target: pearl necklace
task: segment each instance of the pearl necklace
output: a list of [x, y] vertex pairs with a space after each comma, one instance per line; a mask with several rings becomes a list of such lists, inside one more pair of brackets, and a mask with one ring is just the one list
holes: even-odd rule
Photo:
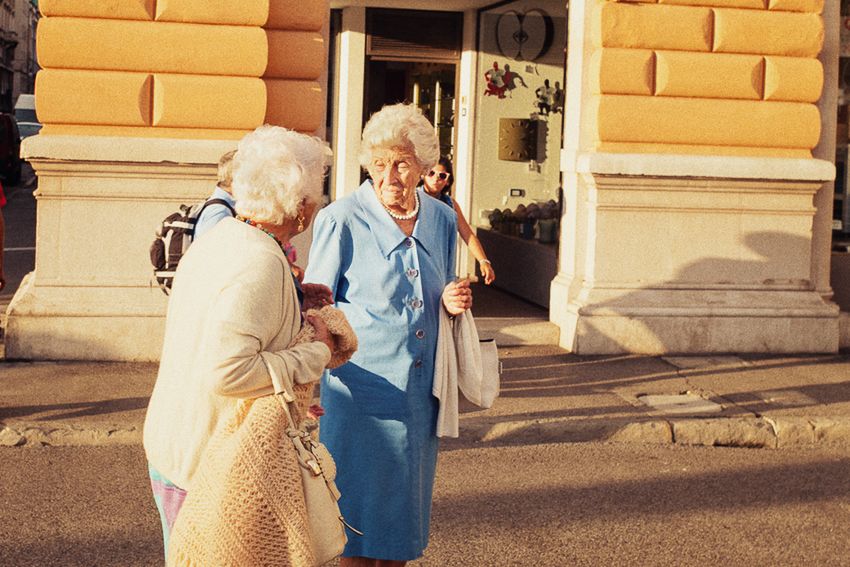
[[404, 221], [415, 219], [418, 214], [420, 206], [420, 199], [417, 190], [414, 194], [415, 200], [415, 205], [413, 210], [406, 214], [399, 214], [394, 212], [384, 205], [385, 209], [391, 217], [397, 220]]

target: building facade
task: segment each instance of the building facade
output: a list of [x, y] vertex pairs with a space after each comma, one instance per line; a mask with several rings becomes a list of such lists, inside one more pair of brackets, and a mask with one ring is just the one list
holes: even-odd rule
[[[685, 0], [660, 3], [589, 0], [566, 4], [557, 1], [443, 2], [339, 1], [330, 3], [339, 13], [338, 33], [331, 39], [338, 70], [330, 77], [335, 89], [332, 140], [336, 154], [334, 189], [337, 197], [357, 186], [360, 174], [356, 161], [357, 135], [376, 102], [375, 84], [384, 89], [384, 102], [417, 99], [413, 92], [424, 84], [408, 69], [406, 92], [375, 80], [376, 67], [394, 65], [397, 71], [434, 59], [439, 42], [399, 34], [409, 20], [429, 30], [456, 29], [428, 23], [440, 9], [462, 20], [455, 59], [444, 50], [438, 55], [456, 69], [452, 154], [456, 172], [456, 196], [497, 262], [497, 285], [547, 308], [561, 330], [560, 345], [579, 353], [658, 352], [831, 352], [839, 345], [839, 313], [830, 284], [833, 174], [835, 33], [838, 14], [823, 14], [823, 1], [749, 0]], [[515, 236], [524, 219], [516, 210], [556, 199], [561, 212], [559, 244], [545, 246]], [[499, 221], [494, 209], [510, 209], [510, 221]], [[462, 260], [460, 273], [473, 267]]]
[[37, 0], [15, 0], [16, 5], [14, 23], [17, 40], [17, 46], [15, 50], [13, 62], [14, 78], [12, 93], [12, 101], [17, 101], [18, 94], [30, 94], [34, 92], [35, 78], [38, 67], [36, 55], [36, 31], [39, 14]]
[[22, 153], [38, 174], [36, 269], [26, 277], [9, 306], [6, 333], [6, 358], [126, 360], [153, 360], [159, 357], [167, 299], [153, 281], [147, 252], [157, 225], [181, 203], [198, 201], [210, 193], [215, 183], [217, 161], [246, 133], [266, 122], [309, 133], [323, 133], [325, 102], [323, 82], [328, 4], [320, 0], [227, 0], [213, 3], [203, 0], [101, 2], [97, 0], [42, 0], [37, 36], [38, 73], [35, 86], [37, 115], [44, 126], [39, 135], [24, 140]]
[[35, 47], [35, 38], [38, 15], [38, 0], [3, 0], [0, 4], [0, 112], [12, 113], [19, 93], [33, 93], [37, 65]]
[[[384, 104], [401, 101], [416, 103], [435, 125], [442, 152], [455, 162], [455, 197], [498, 263], [499, 285], [546, 308], [560, 330], [560, 345], [577, 353], [835, 352], [848, 330], [840, 308], [848, 281], [839, 275], [850, 248], [842, 252], [835, 178], [840, 21], [839, 5], [821, 0], [673, 0], [660, 3], [593, 0], [555, 1], [412, 0], [257, 1], [236, 11], [198, 0], [126, 3], [123, 13], [105, 13], [97, 1], [42, 0], [36, 99], [44, 130], [24, 147], [40, 177], [37, 266], [9, 306], [7, 357], [153, 359], [159, 354], [165, 299], [150, 281], [144, 250], [156, 221], [176, 202], [202, 196], [211, 186], [216, 156], [263, 120], [326, 135], [335, 152], [328, 197], [337, 199], [355, 190], [362, 176], [357, 160], [360, 132], [369, 114]], [[106, 238], [96, 256], [87, 248], [93, 219], [99, 219], [106, 234], [127, 233], [120, 242]], [[458, 273], [474, 269], [462, 248]]]
[[14, 61], [15, 51], [18, 41], [15, 29], [15, 8], [16, 0], [1, 0], [0, 5], [0, 112], [11, 112], [14, 104], [13, 91], [15, 79], [14, 74]]

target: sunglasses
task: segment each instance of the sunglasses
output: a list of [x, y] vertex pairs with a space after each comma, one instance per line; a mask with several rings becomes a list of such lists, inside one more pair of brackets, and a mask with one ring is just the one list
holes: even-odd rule
[[451, 175], [447, 172], [439, 172], [439, 173], [433, 170], [431, 170], [427, 175], [427, 177], [432, 177], [436, 176], [439, 180], [444, 181], [446, 181], [450, 176]]

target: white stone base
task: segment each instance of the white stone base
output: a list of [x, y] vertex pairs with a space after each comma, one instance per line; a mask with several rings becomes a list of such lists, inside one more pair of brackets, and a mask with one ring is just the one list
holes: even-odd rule
[[551, 284], [550, 319], [561, 327], [560, 346], [578, 354], [765, 353], [832, 353], [839, 349], [839, 309], [818, 292], [811, 280], [816, 258], [830, 251], [812, 250], [813, 196], [832, 174], [832, 165], [818, 160], [800, 160], [643, 155], [585, 154], [575, 160], [575, 170], [565, 166], [566, 213], [563, 220], [559, 274]]
[[236, 142], [129, 138], [38, 136], [26, 140], [22, 151], [38, 174], [36, 258], [35, 271], [27, 276], [9, 306], [5, 337], [7, 359], [145, 361], [159, 360], [168, 298], [152, 282], [153, 269], [149, 261], [149, 248], [159, 222], [180, 203], [191, 203], [208, 196], [215, 184], [218, 157], [235, 146]]
[[9, 315], [5, 334], [6, 359], [53, 360], [155, 361], [159, 359], [162, 343], [166, 297], [158, 288], [117, 288], [38, 286], [35, 272], [26, 276], [8, 308]]
[[[679, 294], [656, 290], [642, 290], [638, 293], [626, 294], [616, 302], [606, 301], [581, 305], [571, 301], [559, 322], [561, 329], [560, 346], [577, 354], [612, 354], [635, 353], [647, 354], [708, 353], [813, 353], [834, 352], [838, 350], [838, 307], [825, 303], [816, 292], [776, 292], [775, 297], [763, 292], [726, 293], [725, 302], [717, 292], [696, 294], [675, 301], [669, 296]], [[659, 300], [670, 299], [670, 306], [662, 307], [647, 298]], [[687, 299], [696, 300], [688, 306]]]

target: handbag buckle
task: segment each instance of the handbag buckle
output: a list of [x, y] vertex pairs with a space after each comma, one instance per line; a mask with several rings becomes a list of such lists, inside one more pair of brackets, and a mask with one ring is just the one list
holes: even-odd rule
[[310, 459], [305, 463], [310, 470], [312, 471], [315, 476], [321, 475], [323, 471], [319, 463], [314, 459]]

